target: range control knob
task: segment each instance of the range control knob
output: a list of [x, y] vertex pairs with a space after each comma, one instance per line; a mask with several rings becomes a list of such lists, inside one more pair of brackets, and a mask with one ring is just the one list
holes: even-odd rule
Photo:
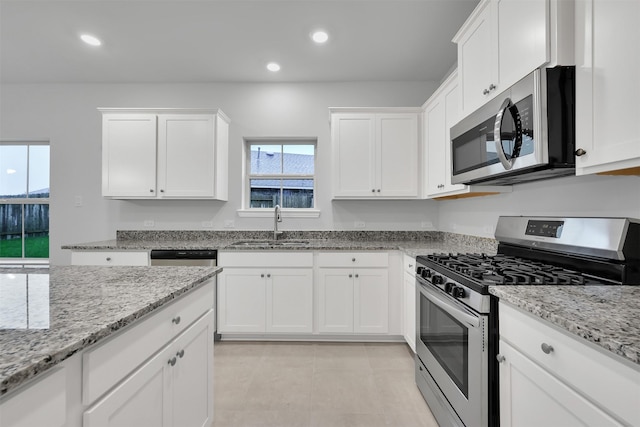
[[453, 286], [451, 293], [451, 295], [455, 298], [464, 298], [466, 293], [465, 292], [464, 288], [457, 286]]
[[422, 275], [422, 273], [425, 269], [424, 267], [420, 266], [416, 268], [416, 275]]
[[421, 277], [425, 279], [427, 279], [431, 277], [432, 275], [432, 271], [425, 268], [421, 273]]
[[437, 285], [442, 284], [444, 283], [444, 279], [442, 276], [438, 275], [434, 275], [432, 278], [432, 283]]
[[444, 291], [447, 293], [451, 293], [454, 286], [454, 284], [450, 282], [446, 282], [444, 286]]

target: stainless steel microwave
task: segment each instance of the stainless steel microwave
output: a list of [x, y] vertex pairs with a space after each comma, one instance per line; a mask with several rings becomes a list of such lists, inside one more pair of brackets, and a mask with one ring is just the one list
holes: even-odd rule
[[562, 66], [536, 70], [500, 94], [451, 128], [452, 183], [495, 185], [507, 185], [575, 174], [575, 67]]

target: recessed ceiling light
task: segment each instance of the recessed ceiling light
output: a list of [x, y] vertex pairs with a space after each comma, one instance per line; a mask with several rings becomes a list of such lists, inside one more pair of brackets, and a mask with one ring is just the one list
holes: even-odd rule
[[280, 65], [274, 62], [271, 62], [267, 64], [267, 68], [269, 71], [276, 72], [280, 70]]
[[324, 31], [319, 30], [312, 33], [311, 37], [313, 41], [319, 44], [326, 43], [329, 37], [328, 34]]
[[84, 42], [92, 46], [100, 46], [102, 43], [99, 39], [91, 35], [87, 34], [84, 34], [79, 37], [84, 41]]

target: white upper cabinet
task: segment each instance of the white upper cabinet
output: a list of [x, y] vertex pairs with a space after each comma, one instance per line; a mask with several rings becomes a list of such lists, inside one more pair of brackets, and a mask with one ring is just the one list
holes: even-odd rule
[[426, 165], [424, 198], [455, 198], [485, 195], [511, 191], [511, 186], [473, 186], [451, 183], [452, 169], [450, 128], [460, 119], [458, 83], [457, 73], [455, 70], [434, 93], [424, 105], [423, 120], [424, 150], [425, 159], [422, 163]]
[[419, 109], [363, 109], [335, 108], [331, 111], [332, 144], [333, 156], [333, 198], [354, 199], [371, 198], [414, 199], [418, 197], [418, 187]]
[[103, 114], [103, 196], [124, 199], [155, 198], [208, 199], [226, 200], [228, 183], [228, 138], [229, 120], [220, 110], [153, 110], [131, 109], [99, 109]]
[[600, 173], [640, 175], [640, 106], [638, 102], [640, 92], [640, 2], [631, 0], [583, 0], [576, 3], [576, 149], [576, 175]]
[[461, 112], [464, 117], [540, 66], [573, 65], [573, 0], [482, 0], [456, 35], [453, 40], [458, 46], [458, 67], [461, 96]]

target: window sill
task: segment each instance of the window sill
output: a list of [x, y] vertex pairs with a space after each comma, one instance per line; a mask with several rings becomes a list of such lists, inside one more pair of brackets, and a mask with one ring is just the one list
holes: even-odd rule
[[[283, 208], [281, 211], [281, 216], [285, 218], [318, 218], [320, 215], [320, 210], [316, 209], [291, 209]], [[253, 209], [239, 209], [237, 212], [239, 217], [260, 218], [267, 217], [272, 218], [274, 215], [274, 209], [270, 208], [257, 208]]]

